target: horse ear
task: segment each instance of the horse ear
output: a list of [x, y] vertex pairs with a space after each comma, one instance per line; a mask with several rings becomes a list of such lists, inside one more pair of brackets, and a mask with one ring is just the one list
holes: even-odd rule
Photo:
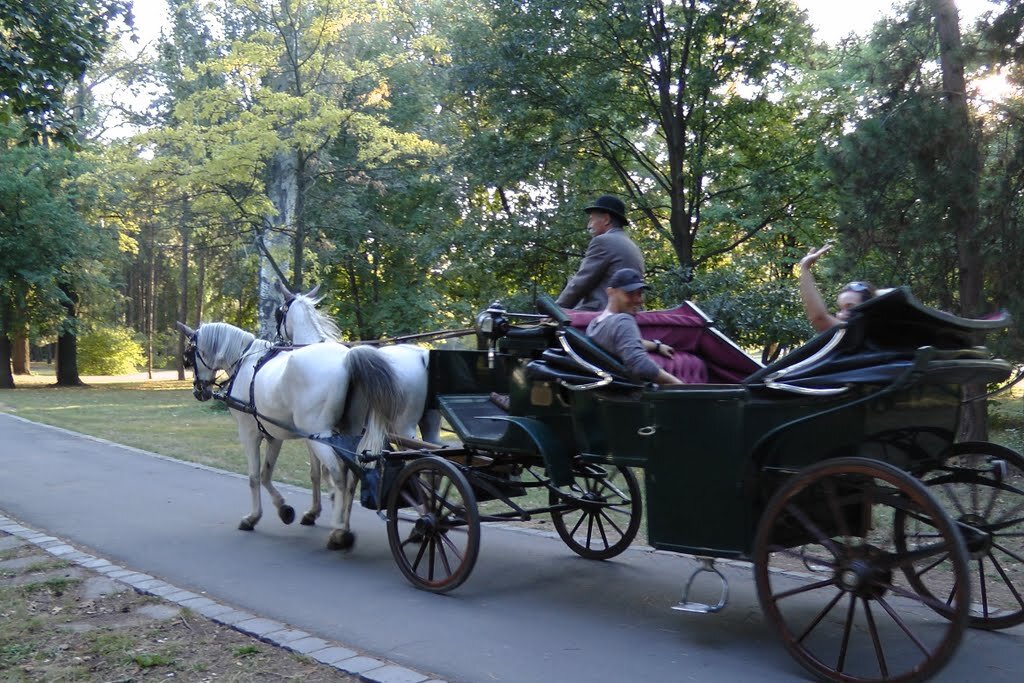
[[289, 289], [288, 290], [285, 286], [280, 280], [275, 280], [275, 284], [277, 288], [282, 295], [286, 304], [290, 302], [296, 297]]
[[179, 321], [176, 321], [176, 325], [187, 337], [191, 337], [195, 334], [195, 330], [184, 324]]
[[306, 298], [313, 299], [315, 298], [320, 288], [320, 284], [315, 285], [309, 292], [304, 295]]

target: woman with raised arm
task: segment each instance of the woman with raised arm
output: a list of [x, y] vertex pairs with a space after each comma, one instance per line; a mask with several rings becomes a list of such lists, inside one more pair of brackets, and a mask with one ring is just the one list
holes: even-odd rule
[[816, 332], [823, 332], [849, 319], [851, 309], [875, 296], [876, 290], [870, 283], [859, 281], [850, 282], [843, 287], [837, 297], [837, 310], [835, 314], [830, 313], [816, 285], [811, 269], [820, 257], [832, 248], [832, 244], [827, 244], [820, 248], [810, 250], [800, 261], [799, 283], [801, 296], [806, 314]]

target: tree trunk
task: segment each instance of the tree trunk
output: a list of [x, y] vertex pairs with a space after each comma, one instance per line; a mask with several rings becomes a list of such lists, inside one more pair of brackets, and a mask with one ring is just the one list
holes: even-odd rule
[[195, 315], [191, 327], [196, 328], [201, 324], [204, 310], [203, 311], [204, 298], [203, 294], [205, 286], [205, 276], [207, 253], [206, 251], [200, 250], [197, 254], [198, 267], [196, 292], [197, 292], [195, 307]]
[[66, 318], [57, 337], [57, 349], [56, 382], [57, 386], [80, 386], [84, 384], [80, 378], [77, 363], [77, 340], [79, 295], [69, 283], [60, 283], [60, 288], [67, 298], [62, 303], [66, 311]]
[[[259, 329], [258, 336], [264, 339], [273, 339], [276, 334], [275, 311], [279, 303], [275, 281], [283, 278], [283, 272], [287, 270], [290, 255], [294, 253], [294, 245], [290, 242], [287, 232], [293, 228], [296, 213], [298, 158], [295, 152], [277, 154], [270, 166], [267, 187], [268, 195], [277, 210], [277, 215], [271, 228], [263, 231], [263, 246], [258, 286], [259, 299], [257, 304]], [[289, 287], [296, 288], [295, 283], [286, 283]]]
[[17, 375], [31, 375], [30, 362], [30, 349], [29, 338], [26, 328], [22, 327], [15, 332], [11, 349], [11, 358], [13, 373]]
[[156, 302], [155, 298], [156, 280], [156, 258], [155, 231], [151, 231], [150, 238], [148, 259], [149, 263], [147, 282], [147, 300], [145, 326], [145, 331], [147, 342], [147, 378], [153, 380], [153, 337], [154, 331]]
[[[962, 316], [975, 317], [982, 313], [983, 289], [983, 258], [978, 235], [979, 211], [979, 189], [981, 162], [977, 136], [966, 96], [965, 62], [955, 0], [932, 0], [939, 41], [943, 88], [951, 117], [949, 131], [949, 165], [958, 188], [949, 198], [949, 219], [956, 238], [959, 278], [960, 312]], [[986, 405], [981, 401], [966, 403], [962, 414], [960, 433], [960, 440], [985, 440], [987, 436]], [[986, 388], [982, 385], [966, 385], [965, 392], [968, 397], [983, 394]]]
[[[189, 310], [188, 299], [189, 252], [190, 246], [190, 206], [186, 198], [183, 202], [183, 211], [181, 221], [179, 225], [180, 243], [179, 288], [179, 296], [177, 314], [177, 319], [184, 324], [188, 324], [188, 314]], [[178, 337], [176, 359], [177, 379], [185, 380], [184, 354], [185, 350], [185, 340], [184, 333], [179, 331]]]
[[6, 302], [0, 301], [0, 389], [9, 389], [15, 387], [11, 364], [11, 345], [8, 333], [9, 328], [8, 323], [10, 316], [9, 310]]

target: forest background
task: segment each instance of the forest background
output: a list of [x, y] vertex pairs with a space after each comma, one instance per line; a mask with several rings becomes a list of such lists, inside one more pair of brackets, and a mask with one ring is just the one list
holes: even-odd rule
[[148, 367], [181, 367], [181, 342], [173, 322], [226, 321], [271, 338], [278, 277], [295, 292], [320, 283], [324, 309], [353, 340], [465, 326], [493, 299], [526, 311], [537, 292], [558, 294], [589, 241], [581, 208], [600, 193], [620, 194], [630, 208], [630, 233], [646, 254], [654, 308], [693, 298], [729, 336], [768, 361], [812, 336], [800, 305], [793, 266], [809, 248], [834, 239], [838, 245], [816, 271], [828, 299], [847, 279], [908, 286], [924, 303], [969, 317], [1006, 309], [1015, 326], [987, 342], [1009, 359], [1024, 360], [1020, 266], [1024, 243], [1024, 3], [999, 0], [973, 21], [959, 21], [956, 0], [900, 1], [868, 31], [830, 44], [815, 40], [806, 12], [791, 0], [461, 0], [405, 2], [386, 0], [167, 0], [167, 22], [150, 51], [125, 51], [121, 39], [134, 33], [130, 3], [123, 0], [0, 0], [0, 387], [12, 387], [33, 353], [56, 345], [58, 384], [77, 384], [80, 340], [108, 349], [126, 336], [143, 342]]

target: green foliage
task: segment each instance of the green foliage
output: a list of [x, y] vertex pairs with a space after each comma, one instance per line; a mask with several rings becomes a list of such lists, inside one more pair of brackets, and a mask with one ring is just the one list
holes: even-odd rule
[[121, 0], [0, 0], [0, 32], [3, 36], [4, 47], [0, 61], [0, 123], [8, 123], [12, 116], [21, 118], [29, 130], [38, 134], [53, 135], [66, 141], [73, 140], [75, 128], [73, 116], [64, 99], [66, 89], [83, 75], [89, 65], [97, 62], [111, 40], [110, 24], [120, 17], [131, 23], [131, 1]]
[[0, 125], [0, 231], [0, 307], [10, 308], [16, 321], [39, 323], [51, 332], [60, 325], [65, 314], [59, 305], [67, 300], [61, 286], [102, 281], [105, 274], [101, 260], [115, 248], [115, 233], [106, 227], [89, 222], [85, 217], [92, 205], [93, 195], [78, 181], [87, 165], [69, 150], [60, 146], [18, 145], [12, 143], [21, 137], [21, 127]]
[[146, 361], [143, 349], [130, 329], [108, 326], [101, 326], [79, 336], [78, 343], [79, 368], [81, 373], [89, 375], [121, 375], [135, 373]]

